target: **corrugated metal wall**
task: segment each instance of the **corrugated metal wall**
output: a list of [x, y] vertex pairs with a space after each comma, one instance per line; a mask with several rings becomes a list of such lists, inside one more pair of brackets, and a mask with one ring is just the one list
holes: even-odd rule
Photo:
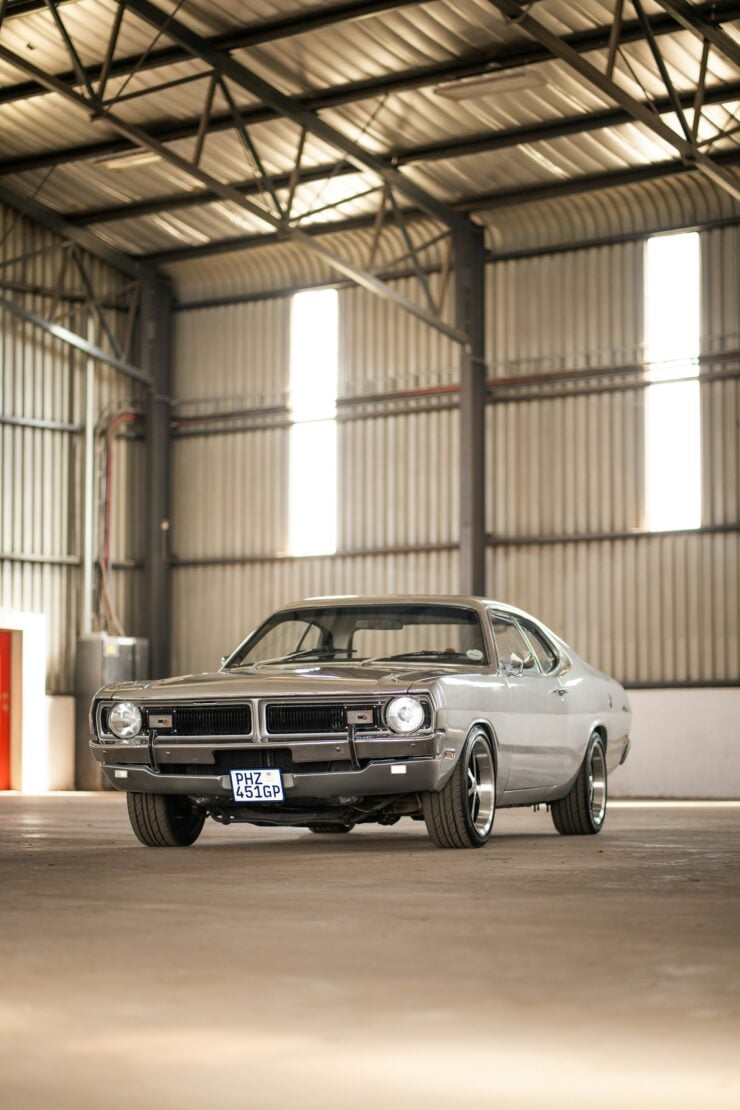
[[[204, 670], [275, 606], [306, 594], [457, 590], [459, 412], [449, 393], [404, 405], [372, 398], [382, 392], [455, 383], [457, 373], [455, 347], [404, 312], [356, 288], [340, 292], [340, 395], [368, 399], [339, 409], [339, 542], [341, 557], [286, 559], [288, 430], [284, 410], [251, 430], [176, 438], [174, 551], [183, 562], [174, 572], [174, 669]], [[495, 541], [488, 554], [488, 592], [537, 612], [594, 662], [633, 683], [740, 678], [738, 582], [740, 547], [738, 533], [629, 536], [644, 525], [643, 397], [639, 388], [590, 393], [579, 382], [553, 398], [490, 403], [487, 414], [487, 526]], [[492, 378], [639, 364], [642, 346], [642, 244], [633, 242], [499, 263], [488, 267], [488, 356]], [[219, 409], [218, 397], [229, 409], [285, 404], [289, 376], [288, 297], [177, 313], [174, 387], [184, 413]], [[738, 525], [738, 498], [738, 382], [729, 380], [703, 386], [704, 526]], [[712, 354], [737, 351], [740, 310], [737, 228], [704, 233], [704, 351]]]
[[[79, 625], [82, 534], [82, 482], [85, 356], [5, 311], [0, 313], [0, 608], [47, 613], [49, 648], [47, 682], [50, 693], [71, 692], [73, 684], [74, 647]], [[113, 592], [118, 612], [128, 633], [140, 631], [143, 571], [139, 565], [143, 554], [143, 443], [139, 440], [118, 440], [115, 449], [111, 559], [116, 563], [131, 564], [113, 572]], [[51, 299], [23, 291], [28, 287], [55, 287], [61, 267], [60, 242], [47, 232], [0, 207], [0, 281], [7, 283], [0, 293], [39, 316], [49, 315]], [[96, 408], [98, 415], [122, 405], [135, 391], [131, 383], [112, 369], [99, 365], [95, 369]], [[123, 279], [101, 262], [85, 259], [94, 290], [99, 294], [120, 289]], [[76, 331], [86, 326], [77, 306], [64, 302], [57, 306], [57, 321]], [[121, 336], [125, 321], [118, 311], [105, 309], [107, 321]], [[58, 428], [31, 427], [34, 420], [58, 424]], [[87, 338], [100, 342], [94, 330]]]
[[[173, 548], [178, 558], [202, 564], [176, 567], [174, 574], [173, 665], [177, 671], [207, 668], [232, 646], [245, 632], [281, 603], [310, 594], [407, 591], [424, 588], [442, 592], [454, 590], [457, 578], [457, 491], [454, 461], [458, 453], [458, 412], [447, 403], [433, 410], [393, 416], [384, 403], [370, 401], [359, 410], [341, 411], [338, 429], [339, 473], [339, 545], [343, 558], [284, 558], [287, 546], [289, 430], [284, 416], [271, 422], [279, 426], [220, 434], [175, 436]], [[178, 415], [286, 404], [289, 384], [289, 298], [283, 298], [176, 314], [175, 385]], [[373, 395], [387, 390], [453, 382], [456, 375], [454, 345], [426, 327], [417, 326], [406, 312], [355, 289], [340, 292], [340, 396]]]
[[[644, 528], [643, 390], [624, 391], [490, 406], [488, 417], [488, 522], [492, 533], [503, 540], [488, 552], [488, 590], [537, 613], [588, 658], [630, 682], [740, 680], [740, 536], [737, 531], [585, 539], [591, 533], [631, 533]], [[508, 373], [533, 373], [567, 368], [626, 366], [641, 360], [642, 244], [634, 243], [496, 264], [490, 291], [492, 359]], [[703, 528], [739, 525], [740, 517], [738, 488], [740, 397], [737, 380], [706, 382], [702, 388]], [[738, 370], [740, 291], [738, 283], [738, 228], [728, 228], [702, 234], [703, 303], [702, 308], [703, 354], [736, 356], [706, 369]]]

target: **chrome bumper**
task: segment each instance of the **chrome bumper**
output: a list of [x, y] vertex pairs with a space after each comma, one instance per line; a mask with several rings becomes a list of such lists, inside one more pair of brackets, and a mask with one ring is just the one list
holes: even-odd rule
[[[160, 737], [151, 748], [148, 743], [118, 744], [91, 742], [90, 747], [108, 782], [117, 789], [142, 792], [231, 797], [229, 774], [215, 767], [216, 753], [239, 753], [239, 767], [260, 766], [260, 759], [251, 760], [250, 756], [261, 757], [273, 750], [290, 751], [293, 770], [282, 772], [287, 798], [332, 798], [370, 795], [401, 794], [440, 789], [451, 772], [457, 754], [443, 731], [415, 738], [386, 736], [355, 739], [355, 755], [364, 766], [356, 770], [302, 772], [300, 764], [350, 762], [351, 753], [347, 737], [323, 738], [264, 743], [226, 743], [216, 738], [203, 738], [193, 742], [175, 742]], [[202, 773], [184, 773], [179, 769], [185, 764], [202, 769]]]
[[[297, 772], [283, 772], [286, 802], [299, 798], [345, 799], [376, 795], [405, 794], [439, 789], [451, 772], [453, 762], [449, 760], [423, 758], [402, 762], [385, 761], [371, 764], [361, 770], [304, 774]], [[110, 784], [120, 790], [148, 793], [175, 794], [232, 799], [229, 775], [216, 775], [172, 774], [141, 766], [103, 765], [103, 773]]]

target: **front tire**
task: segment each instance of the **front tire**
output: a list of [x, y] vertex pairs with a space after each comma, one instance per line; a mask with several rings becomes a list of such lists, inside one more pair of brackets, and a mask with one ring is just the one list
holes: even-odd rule
[[495, 812], [495, 766], [490, 739], [483, 729], [474, 728], [469, 735], [459, 759], [448, 782], [440, 791], [426, 793], [423, 797], [423, 812], [428, 834], [439, 848], [480, 848], [487, 842], [491, 834]]
[[196, 811], [188, 798], [177, 795], [153, 794], [127, 792], [128, 814], [132, 829], [141, 843], [150, 847], [179, 847], [192, 845], [200, 834], [204, 825], [205, 815], [202, 811]]
[[556, 830], [562, 835], [593, 835], [600, 832], [605, 820], [607, 803], [607, 770], [604, 740], [598, 732], [594, 732], [590, 738], [585, 757], [576, 779], [568, 794], [562, 799], [551, 803], [551, 814]]

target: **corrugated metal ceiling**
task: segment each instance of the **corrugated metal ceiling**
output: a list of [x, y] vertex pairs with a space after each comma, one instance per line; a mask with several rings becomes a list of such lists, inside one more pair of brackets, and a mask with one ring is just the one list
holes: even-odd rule
[[[556, 249], [564, 245], [604, 238], [635, 235], [732, 219], [738, 213], [729, 195], [699, 175], [683, 175], [596, 192], [510, 206], [480, 214], [489, 248], [497, 254]], [[257, 250], [235, 251], [221, 255], [166, 264], [164, 268], [176, 283], [180, 300], [184, 303], [286, 290], [336, 281], [336, 275], [325, 262], [290, 243], [272, 243]], [[368, 229], [341, 233], [324, 239], [329, 247], [341, 245], [343, 255], [362, 265], [368, 259], [373, 233]], [[404, 251], [399, 232], [386, 238], [378, 262], [382, 267]], [[431, 237], [437, 225], [421, 220], [411, 226], [420, 243]], [[442, 251], [439, 246], [430, 248], [423, 257], [432, 265], [441, 265]]]
[[[438, 0], [432, 3], [409, 4], [235, 51], [234, 55], [288, 94], [298, 95], [388, 75], [437, 62], [479, 57], [482, 52], [532, 43], [518, 27], [506, 22], [486, 0]], [[200, 187], [183, 171], [158, 160], [116, 167], [111, 154], [7, 173], [16, 159], [118, 138], [105, 119], [91, 121], [54, 93], [2, 102], [3, 92], [27, 78], [4, 62], [0, 66], [0, 173], [5, 184], [67, 215], [183, 193]], [[372, 151], [388, 155], [436, 142], [453, 141], [614, 107], [613, 103], [558, 60], [537, 64], [543, 85], [535, 89], [491, 94], [464, 101], [443, 100], [432, 86], [374, 95], [323, 110], [322, 118]], [[437, 196], [452, 203], [477, 194], [517, 190], [674, 158], [676, 153], [641, 124], [624, 124], [597, 131], [512, 145], [504, 149], [405, 165], [403, 172]], [[99, 237], [129, 253], [146, 254], [264, 232], [264, 223], [235, 206], [220, 201], [92, 225]], [[145, 126], [198, 119], [208, 82], [206, 64], [193, 60], [147, 68], [109, 79], [108, 96], [120, 97], [115, 110], [128, 121]], [[201, 34], [211, 36], [333, 6], [313, 3], [218, 3], [160, 4]], [[375, 211], [379, 194], [349, 199], [377, 184], [370, 175], [344, 173], [327, 182], [300, 185], [296, 197], [298, 213], [322, 208], [313, 219], [334, 221]], [[1, 43], [48, 72], [63, 73], [71, 64], [48, 9], [7, 19]], [[85, 65], [101, 63], [117, 5], [111, 0], [77, 0], [62, 5], [61, 14]], [[536, 6], [537, 18], [561, 35], [610, 25], [614, 4], [592, 0], [574, 3], [551, 0]], [[294, 122], [272, 119], [249, 130], [269, 172], [288, 175], [294, 160], [299, 132]], [[245, 180], [255, 174], [234, 130], [210, 133], [203, 152], [202, 168], [225, 181]], [[636, 98], [666, 96], [647, 42], [625, 43], [619, 63], [620, 83]], [[690, 91], [698, 79], [702, 47], [698, 38], [676, 27], [675, 33], [660, 37], [660, 47], [677, 90]], [[133, 56], [170, 45], [128, 10], [114, 57]], [[707, 107], [699, 138], [708, 139], [738, 119], [740, 99]], [[740, 78], [729, 61], [714, 50], [709, 54], [709, 88]], [[334, 163], [338, 156], [323, 142], [309, 137], [302, 160], [305, 168]], [[191, 136], [171, 143], [172, 149], [188, 158], [195, 140]], [[719, 141], [713, 150], [740, 150], [740, 133]], [[190, 77], [199, 79], [157, 91], [158, 85]], [[254, 99], [233, 89], [240, 106], [254, 105]], [[223, 115], [227, 106], [217, 93], [212, 112]], [[603, 69], [605, 50], [588, 56]], [[738, 38], [738, 22], [724, 27]], [[660, 12], [658, 4], [647, 3], [648, 14]], [[184, 263], [173, 272], [185, 274], [191, 263]]]

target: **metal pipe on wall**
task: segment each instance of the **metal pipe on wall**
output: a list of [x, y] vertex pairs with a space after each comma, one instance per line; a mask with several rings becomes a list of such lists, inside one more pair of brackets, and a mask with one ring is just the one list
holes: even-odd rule
[[95, 420], [95, 365], [92, 359], [87, 359], [85, 366], [85, 412], [84, 435], [83, 498], [83, 543], [80, 630], [81, 635], [88, 635], [92, 632], [93, 614], [94, 540], [94, 484]]

